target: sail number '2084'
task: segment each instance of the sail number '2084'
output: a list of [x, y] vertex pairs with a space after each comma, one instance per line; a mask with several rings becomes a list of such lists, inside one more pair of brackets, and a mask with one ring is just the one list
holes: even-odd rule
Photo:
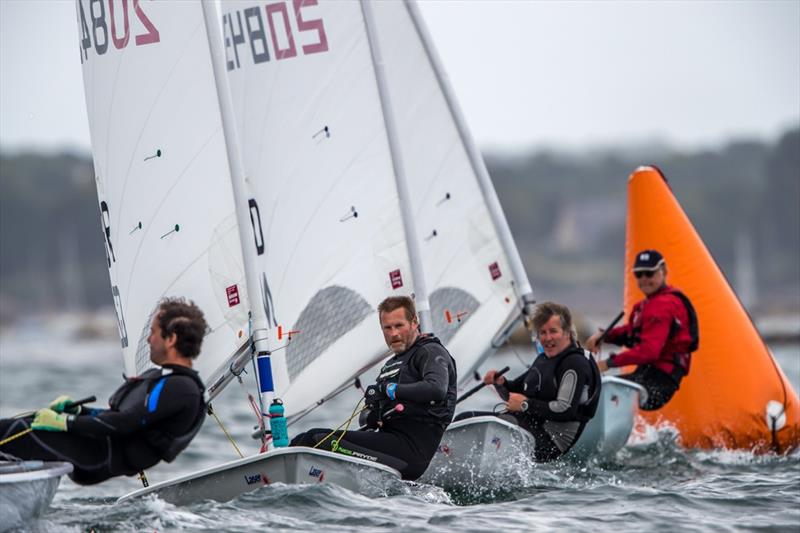
[[[295, 35], [303, 37], [299, 47], [304, 56], [328, 51], [327, 37], [322, 19], [312, 19], [302, 12], [304, 8], [317, 5], [318, 0], [288, 0], [267, 3], [223, 14], [227, 70], [233, 70], [241, 66], [239, 46], [249, 41], [250, 56], [255, 64], [291, 58], [298, 56], [298, 46], [295, 42]], [[119, 51], [129, 45], [133, 24], [135, 47], [161, 42], [159, 31], [143, 9], [140, 0], [76, 0], [79, 29], [79, 43], [81, 63], [89, 59], [89, 49], [93, 49], [99, 55], [104, 55], [109, 49], [109, 44]]]
[[[249, 41], [250, 57], [254, 64], [266, 63], [272, 59], [281, 60], [298, 56], [298, 46], [295, 42], [295, 29], [298, 36], [302, 35], [303, 42], [299, 47], [304, 55], [319, 53], [328, 51], [328, 42], [322, 19], [310, 19], [301, 11], [307, 7], [317, 5], [317, 0], [292, 0], [288, 2], [269, 2], [244, 9], [222, 13], [227, 69], [229, 71], [240, 68], [242, 62], [239, 46]], [[289, 9], [292, 9], [294, 24], [290, 21]]]
[[[88, 59], [88, 49], [93, 48], [98, 55], [104, 55], [108, 50], [110, 41], [115, 49], [124, 49], [129, 43], [131, 32], [128, 0], [77, 0], [80, 33], [79, 38], [81, 63]], [[156, 27], [147, 16], [140, 5], [140, 0], [131, 0], [133, 13], [138, 20], [142, 27], [134, 37], [135, 46], [140, 46], [160, 42], [160, 35]]]

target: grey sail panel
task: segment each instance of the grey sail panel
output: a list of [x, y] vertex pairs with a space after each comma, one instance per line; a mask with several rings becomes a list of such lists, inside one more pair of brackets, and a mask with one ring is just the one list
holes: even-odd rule
[[294, 379], [311, 363], [321, 355], [340, 338], [359, 324], [374, 311], [367, 301], [352, 289], [338, 286], [324, 288], [316, 294], [301, 313], [294, 327], [300, 334], [287, 347], [287, 365], [290, 379]]

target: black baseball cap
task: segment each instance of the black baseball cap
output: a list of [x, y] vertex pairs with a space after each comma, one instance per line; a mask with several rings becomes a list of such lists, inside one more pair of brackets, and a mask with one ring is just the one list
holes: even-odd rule
[[638, 253], [633, 267], [633, 272], [646, 271], [654, 271], [660, 268], [665, 262], [665, 261], [661, 253], [656, 250], [648, 249], [649, 250], [644, 250]]

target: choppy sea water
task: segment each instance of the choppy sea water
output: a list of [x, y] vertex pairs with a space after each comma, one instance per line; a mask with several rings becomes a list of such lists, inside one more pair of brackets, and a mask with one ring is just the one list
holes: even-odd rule
[[[780, 457], [735, 451], [688, 451], [676, 446], [670, 430], [652, 431], [631, 440], [611, 463], [537, 465], [525, 486], [509, 487], [491, 493], [447, 492], [436, 486], [398, 482], [379, 497], [366, 497], [332, 485], [268, 486], [226, 503], [207, 501], [180, 508], [152, 497], [116, 505], [117, 497], [142, 487], [137, 478], [119, 478], [95, 487], [81, 487], [64, 478], [48, 514], [26, 528], [30, 531], [387, 531], [532, 531], [619, 530], [676, 531], [745, 530], [800, 531], [800, 452]], [[77, 398], [95, 394], [103, 403], [121, 382], [121, 355], [116, 341], [66, 342], [45, 337], [27, 338], [0, 336], [0, 417], [47, 405], [59, 393]], [[216, 423], [209, 419], [191, 446], [174, 462], [147, 471], [152, 484], [239, 457]], [[256, 453], [257, 445], [249, 436], [255, 419], [245, 398], [244, 388], [256, 392], [249, 378], [242, 387], [232, 383], [214, 403], [216, 412], [245, 454]], [[314, 426], [336, 426], [348, 417], [359, 396], [355, 388], [336, 398], [289, 430], [293, 433]], [[773, 346], [773, 352], [797, 391], [800, 382], [800, 345]], [[508, 350], [483, 365], [484, 369], [511, 365], [513, 374], [522, 370], [526, 355]], [[463, 404], [464, 409], [488, 409], [497, 401], [493, 393], [485, 390]]]

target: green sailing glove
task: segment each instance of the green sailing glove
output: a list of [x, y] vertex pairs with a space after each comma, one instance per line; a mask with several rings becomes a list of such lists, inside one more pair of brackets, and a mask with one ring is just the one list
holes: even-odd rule
[[72, 414], [80, 414], [81, 410], [81, 406], [71, 406], [67, 408], [67, 404], [69, 404], [73, 402], [72, 398], [66, 395], [62, 395], [51, 401], [48, 407], [57, 413], [62, 413], [66, 412]]
[[62, 413], [57, 413], [51, 409], [46, 408], [38, 410], [30, 427], [35, 430], [39, 430], [59, 432], [65, 432], [68, 430], [67, 423], [70, 415]]

